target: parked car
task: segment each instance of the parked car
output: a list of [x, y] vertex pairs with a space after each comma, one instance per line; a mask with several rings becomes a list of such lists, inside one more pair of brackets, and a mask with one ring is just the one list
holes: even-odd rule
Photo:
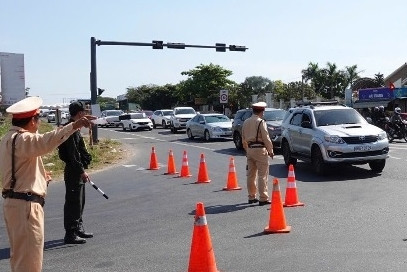
[[[266, 122], [267, 128], [274, 147], [280, 147], [281, 141], [281, 124], [285, 115], [287, 111], [282, 109], [272, 108], [266, 108], [264, 112], [263, 118]], [[242, 140], [242, 126], [244, 121], [252, 116], [252, 111], [251, 107], [246, 109], [242, 109], [236, 112], [232, 125], [232, 131], [233, 139], [236, 148], [240, 150], [243, 149]]]
[[162, 126], [163, 128], [167, 128], [170, 124], [170, 118], [173, 113], [173, 110], [169, 109], [164, 109], [160, 110], [156, 110], [151, 117], [152, 123], [153, 123], [153, 127], [155, 128], [158, 126]]
[[146, 117], [150, 119], [151, 119], [152, 115], [153, 115], [153, 111], [149, 110], [142, 110], [139, 112], [145, 113]]
[[178, 130], [187, 128], [186, 127], [186, 123], [197, 114], [195, 110], [191, 107], [175, 107], [173, 110], [173, 114], [170, 118], [170, 122], [171, 132], [174, 133]]
[[186, 131], [189, 139], [194, 139], [195, 137], [199, 137], [203, 138], [207, 141], [214, 138], [228, 137], [232, 137], [232, 122], [226, 115], [214, 113], [210, 113], [206, 114], [198, 114], [186, 123]]
[[111, 126], [118, 127], [120, 123], [119, 116], [125, 113], [121, 110], [105, 110], [101, 112], [101, 117], [99, 117], [103, 120], [97, 122], [103, 127], [107, 127]]
[[55, 122], [56, 122], [56, 110], [50, 110], [47, 115], [47, 121], [48, 123]]
[[153, 126], [152, 121], [142, 112], [138, 112], [140, 113], [129, 113], [121, 115], [118, 117], [120, 121], [119, 122], [119, 126], [121, 126], [124, 132], [128, 129], [130, 131], [144, 129], [152, 130]]
[[329, 164], [341, 163], [356, 164], [364, 164], [368, 163], [372, 171], [378, 173], [384, 169], [389, 150], [389, 143], [387, 137], [386, 132], [379, 128], [368, 123], [355, 109], [338, 104], [316, 103], [309, 103], [311, 104], [290, 109], [288, 114], [282, 124], [282, 152], [284, 159], [285, 165], [295, 164], [298, 159], [311, 163], [314, 170], [317, 174], [324, 174], [328, 168]]

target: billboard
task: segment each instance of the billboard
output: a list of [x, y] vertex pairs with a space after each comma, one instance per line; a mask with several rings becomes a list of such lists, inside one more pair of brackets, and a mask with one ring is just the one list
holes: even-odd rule
[[8, 53], [0, 52], [0, 88], [2, 99], [1, 104], [9, 106], [25, 98], [25, 82], [24, 59], [24, 55], [22, 54]]
[[389, 100], [394, 99], [394, 97], [393, 90], [389, 88], [385, 87], [384, 87], [379, 88], [361, 89], [360, 89], [358, 93], [359, 95], [359, 100]]

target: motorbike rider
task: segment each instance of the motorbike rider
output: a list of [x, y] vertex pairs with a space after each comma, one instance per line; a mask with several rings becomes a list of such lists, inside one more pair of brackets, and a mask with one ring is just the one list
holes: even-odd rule
[[378, 126], [379, 109], [379, 107], [374, 107], [373, 112], [372, 110], [371, 118], [374, 125]]
[[404, 133], [404, 128], [403, 121], [400, 115], [401, 111], [402, 110], [398, 107], [396, 107], [390, 121], [391, 121], [392, 126], [396, 133], [400, 131]]
[[[385, 113], [384, 106], [383, 107], [382, 105], [378, 107], [378, 111], [377, 112], [375, 125], [383, 129], [384, 130], [386, 123], [387, 122]], [[376, 111], [376, 108], [375, 109]]]

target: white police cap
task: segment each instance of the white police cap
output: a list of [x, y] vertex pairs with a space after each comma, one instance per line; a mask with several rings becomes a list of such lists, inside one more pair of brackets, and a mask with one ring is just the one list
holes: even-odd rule
[[268, 105], [264, 102], [259, 102], [252, 104], [252, 108], [263, 109], [265, 109], [267, 106]]
[[40, 97], [30, 97], [23, 99], [12, 105], [6, 109], [6, 113], [7, 112], [13, 115], [13, 118], [19, 119], [26, 118], [34, 116], [37, 112], [43, 101]]

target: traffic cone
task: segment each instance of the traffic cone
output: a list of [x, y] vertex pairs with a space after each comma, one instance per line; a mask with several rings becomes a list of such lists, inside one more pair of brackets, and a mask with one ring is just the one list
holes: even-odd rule
[[273, 181], [273, 188], [271, 206], [270, 213], [269, 224], [264, 230], [265, 233], [286, 233], [290, 232], [291, 228], [291, 226], [287, 226], [286, 223], [284, 211], [282, 203], [278, 179], [275, 178]]
[[189, 264], [188, 268], [188, 272], [218, 272], [216, 265], [215, 258], [210, 236], [209, 229], [207, 223], [204, 207], [203, 203], [196, 203], [196, 209], [192, 240], [190, 254]]
[[181, 172], [179, 176], [180, 177], [191, 177], [192, 175], [190, 174], [188, 162], [187, 153], [185, 150], [183, 154], [182, 165]]
[[228, 177], [226, 187], [223, 188], [223, 190], [241, 190], [242, 188], [238, 186], [237, 176], [233, 157], [230, 158]]
[[208, 176], [206, 162], [205, 163], [205, 158], [203, 153], [201, 153], [200, 164], [198, 174], [198, 178], [196, 182], [194, 183], [208, 183], [211, 181]]
[[148, 170], [157, 170], [159, 169], [157, 157], [155, 152], [155, 148], [153, 146], [152, 149], [150, 159], [150, 166]]
[[168, 161], [167, 172], [164, 174], [167, 175], [178, 174], [178, 172], [176, 170], [174, 158], [173, 153], [173, 152], [170, 148], [169, 153]]
[[289, 166], [286, 191], [285, 197], [285, 201], [283, 204], [284, 207], [289, 207], [304, 206], [304, 203], [299, 202], [297, 189], [296, 184], [295, 176], [294, 167], [291, 163]]

